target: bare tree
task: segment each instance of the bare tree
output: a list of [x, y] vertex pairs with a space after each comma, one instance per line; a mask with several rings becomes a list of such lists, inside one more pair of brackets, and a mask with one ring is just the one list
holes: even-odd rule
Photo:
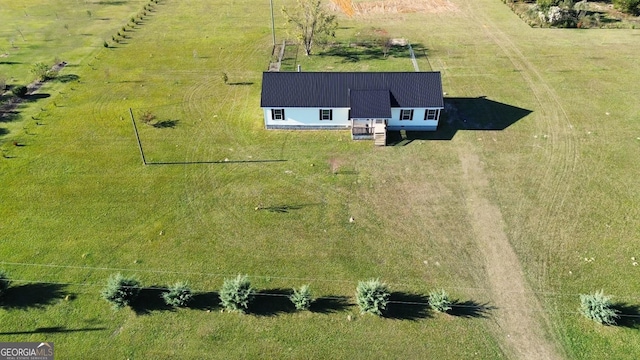
[[297, 0], [297, 5], [294, 12], [290, 12], [283, 7], [282, 11], [289, 24], [293, 24], [297, 33], [298, 40], [304, 45], [305, 51], [305, 55], [310, 56], [313, 44], [327, 36], [334, 37], [337, 26], [336, 16], [327, 14], [322, 6], [321, 0]]

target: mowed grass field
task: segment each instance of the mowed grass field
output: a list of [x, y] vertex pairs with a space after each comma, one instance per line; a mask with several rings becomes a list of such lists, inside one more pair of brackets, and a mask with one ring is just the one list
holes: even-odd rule
[[[21, 27], [27, 46], [18, 34], [8, 57], [0, 59], [0, 73], [26, 84], [31, 63], [59, 58], [70, 62], [60, 75], [75, 75], [72, 82], [48, 82], [39, 92], [51, 95], [19, 106], [20, 117], [3, 124], [0, 206], [0, 265], [14, 280], [16, 300], [6, 300], [0, 312], [0, 341], [53, 341], [60, 358], [363, 358], [493, 358], [514, 357], [493, 317], [516, 309], [492, 308], [492, 298], [511, 295], [492, 293], [470, 203], [470, 181], [464, 166], [470, 153], [479, 159], [487, 185], [481, 194], [500, 210], [506, 235], [519, 258], [534, 296], [542, 303], [549, 338], [567, 358], [632, 358], [640, 350], [637, 320], [627, 316], [624, 327], [601, 327], [578, 315], [578, 294], [603, 289], [628, 305], [640, 305], [638, 271], [630, 257], [638, 257], [640, 183], [636, 181], [640, 131], [638, 30], [568, 30], [530, 29], [499, 1], [452, 1], [443, 12], [369, 14], [351, 19], [340, 16], [339, 40], [349, 42], [359, 32], [374, 26], [427, 48], [427, 58], [418, 58], [421, 69], [442, 71], [447, 97], [460, 99], [438, 134], [399, 142], [399, 146], [376, 148], [369, 142], [352, 142], [347, 132], [265, 132], [259, 103], [261, 74], [272, 57], [268, 2], [208, 2], [164, 0], [123, 42], [105, 50], [102, 44], [144, 6], [145, 2], [33, 2], [45, 30], [33, 29], [21, 6], [2, 8], [3, 34]], [[138, 277], [145, 286], [166, 286], [182, 279], [200, 293], [196, 307], [171, 311], [155, 303], [114, 312], [98, 295], [108, 276], [116, 272]], [[430, 290], [444, 288], [459, 301], [490, 307], [476, 316], [435, 315], [420, 304], [396, 304], [391, 319], [359, 315], [353, 296], [358, 280], [380, 277], [397, 293], [393, 299], [422, 303]], [[224, 278], [248, 273], [255, 287], [266, 293], [256, 298], [251, 315], [220, 313], [215, 294]], [[304, 70], [368, 71], [413, 69], [409, 58], [357, 59], [325, 55], [298, 59]], [[282, 305], [281, 297], [269, 296], [308, 283], [321, 301], [315, 312], [293, 313]], [[142, 165], [128, 109], [137, 117], [149, 110], [174, 127], [156, 128], [137, 122], [147, 161], [172, 165]], [[287, 36], [280, 13], [275, 14], [279, 40]], [[522, 109], [507, 118], [494, 103]], [[68, 33], [55, 18], [76, 19]], [[82, 33], [94, 33], [86, 43], [67, 40]], [[507, 122], [510, 126], [496, 131], [482, 130]], [[230, 86], [223, 84], [222, 73], [228, 73]], [[473, 100], [484, 95], [490, 102]], [[339, 164], [335, 175], [330, 163]]]

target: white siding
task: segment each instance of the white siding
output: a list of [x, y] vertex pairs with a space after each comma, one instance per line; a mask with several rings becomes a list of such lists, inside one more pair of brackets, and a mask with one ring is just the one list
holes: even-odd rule
[[[349, 108], [284, 108], [285, 120], [273, 120], [272, 115], [271, 108], [263, 108], [264, 114], [265, 124], [267, 128], [283, 128], [287, 127], [298, 128], [302, 128], [306, 127], [313, 128], [332, 128], [341, 127], [345, 128], [350, 126], [350, 121], [348, 117]], [[320, 109], [328, 109], [332, 110], [332, 120], [320, 120]]]
[[[439, 121], [440, 111], [438, 112], [436, 120], [424, 120], [427, 108], [413, 108], [413, 120], [400, 120], [400, 114], [401, 110], [411, 108], [392, 108], [391, 111], [392, 118], [388, 122], [388, 130], [398, 130], [402, 129], [411, 130], [436, 130]], [[435, 110], [440, 108], [431, 108]]]

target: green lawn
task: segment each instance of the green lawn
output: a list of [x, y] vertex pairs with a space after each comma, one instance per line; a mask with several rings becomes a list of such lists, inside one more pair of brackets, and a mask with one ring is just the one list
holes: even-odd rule
[[[146, 4], [142, 1], [84, 2], [33, 1], [32, 9], [20, 4], [0, 11], [3, 35], [15, 37], [16, 48], [0, 61], [0, 74], [27, 83], [31, 63], [59, 58], [70, 62], [60, 75], [74, 75], [72, 82], [48, 82], [39, 92], [51, 95], [20, 106], [20, 118], [1, 125], [0, 146], [6, 157], [0, 159], [0, 264], [15, 280], [14, 299], [0, 309], [0, 341], [53, 341], [59, 358], [356, 358], [499, 358], [508, 356], [491, 316], [502, 309], [487, 310], [485, 318], [433, 314], [420, 305], [397, 306], [395, 319], [359, 315], [353, 296], [358, 281], [378, 277], [402, 294], [394, 299], [423, 301], [427, 292], [442, 287], [458, 299], [491, 306], [487, 282], [464, 196], [466, 186], [459, 156], [461, 149], [472, 149], [482, 159], [490, 184], [489, 199], [500, 207], [510, 241], [551, 323], [551, 335], [569, 358], [630, 358], [640, 350], [637, 321], [626, 327], [600, 327], [577, 315], [578, 293], [601, 289], [632, 305], [640, 305], [638, 271], [629, 258], [638, 257], [640, 183], [636, 180], [640, 130], [638, 30], [570, 30], [530, 29], [499, 1], [483, 0], [474, 5], [454, 0], [459, 12], [415, 14], [348, 19], [341, 16], [338, 40], [348, 44], [360, 30], [380, 27], [423, 47], [428, 56], [417, 59], [422, 70], [442, 70], [445, 90], [450, 97], [488, 99], [532, 112], [502, 131], [458, 130], [450, 141], [417, 139], [404, 146], [374, 148], [371, 142], [352, 142], [347, 132], [264, 131], [259, 103], [261, 74], [272, 56], [268, 1], [222, 2], [163, 0], [123, 43], [106, 49], [101, 45]], [[98, 295], [107, 278], [114, 272], [137, 276], [145, 286], [166, 286], [183, 279], [201, 294], [195, 307], [170, 312], [151, 300], [145, 307], [115, 311]], [[281, 297], [258, 296], [251, 315], [220, 313], [215, 294], [223, 278], [248, 273], [255, 287], [270, 294], [309, 283], [316, 296], [325, 297], [314, 312], [292, 313], [282, 306]], [[345, 61], [345, 56], [331, 56], [318, 49], [318, 57], [297, 57], [304, 70], [376, 71], [413, 69], [410, 59], [400, 56]], [[142, 165], [128, 109], [138, 118], [148, 110], [173, 126], [157, 128], [137, 122], [147, 161], [177, 163], [172, 165]], [[284, 37], [283, 20], [276, 11], [278, 38]], [[18, 26], [30, 46], [13, 33]], [[330, 163], [340, 164], [337, 175], [330, 170]]]

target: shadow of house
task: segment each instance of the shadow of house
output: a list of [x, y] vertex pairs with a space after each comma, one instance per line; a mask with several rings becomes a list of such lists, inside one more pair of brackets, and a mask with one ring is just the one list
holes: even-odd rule
[[486, 303], [479, 303], [472, 300], [468, 300], [463, 302], [457, 300], [452, 302], [451, 308], [447, 313], [453, 316], [461, 317], [466, 318], [488, 318], [490, 311], [497, 309], [495, 306], [491, 306]]
[[352, 306], [355, 304], [350, 303], [349, 298], [342, 296], [329, 296], [315, 299], [312, 303], [309, 310], [316, 313], [327, 314], [343, 311], [347, 308]]
[[415, 140], [451, 140], [459, 130], [482, 131], [502, 131], [533, 112], [530, 110], [494, 101], [483, 96], [475, 98], [444, 98], [444, 110], [437, 130], [430, 132], [409, 131], [405, 133], [400, 131], [388, 131], [388, 144], [398, 146], [408, 145]]
[[384, 317], [393, 319], [406, 320], [417, 320], [431, 317], [429, 312], [428, 299], [427, 297], [419, 294], [415, 294], [400, 292], [393, 292], [390, 296], [386, 311], [384, 313]]
[[175, 311], [174, 307], [166, 304], [162, 296], [164, 292], [168, 292], [168, 288], [161, 286], [152, 286], [150, 287], [142, 288], [138, 296], [130, 305], [131, 309], [138, 315], [147, 315], [154, 311]]
[[616, 321], [615, 325], [618, 326], [630, 328], [640, 329], [640, 306], [636, 305], [632, 305], [625, 303], [617, 303], [612, 306], [613, 309], [618, 311], [619, 317]]
[[260, 316], [275, 316], [284, 313], [291, 313], [296, 311], [295, 306], [288, 297], [292, 294], [292, 290], [284, 289], [268, 289], [266, 290], [262, 290], [257, 292], [250, 304], [248, 313]]
[[213, 310], [219, 307], [220, 301], [219, 294], [216, 292], [203, 292], [201, 293], [195, 293], [192, 298], [187, 307], [191, 309], [204, 310]]
[[21, 285], [9, 287], [3, 296], [0, 300], [0, 306], [9, 309], [21, 309], [25, 310], [31, 308], [41, 308], [55, 303], [66, 296], [64, 292], [65, 285], [44, 283], [29, 283]]

